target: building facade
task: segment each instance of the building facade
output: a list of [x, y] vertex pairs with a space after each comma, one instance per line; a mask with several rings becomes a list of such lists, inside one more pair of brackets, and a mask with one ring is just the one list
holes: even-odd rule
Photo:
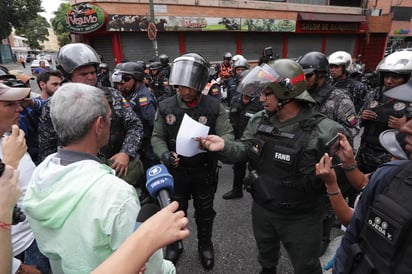
[[[319, 4], [292, 3], [283, 1], [189, 0], [156, 0], [152, 7], [149, 0], [92, 1], [89, 5], [87, 1], [71, 0], [72, 8], [66, 19], [71, 29], [74, 41], [87, 43], [93, 46], [110, 66], [112, 67], [123, 59], [134, 60], [151, 60], [155, 55], [164, 53], [169, 56], [170, 60], [186, 52], [198, 52], [211, 61], [221, 61], [224, 53], [242, 54], [249, 60], [259, 60], [265, 47], [272, 47], [274, 55], [284, 58], [297, 58], [309, 51], [319, 51], [329, 54], [338, 50], [344, 50], [355, 56], [361, 53], [366, 67], [374, 68], [383, 56], [386, 46], [387, 36], [390, 29], [386, 28], [391, 17], [365, 16], [366, 5], [365, 1], [314, 1]], [[347, 2], [350, 6], [331, 5], [332, 2], [343, 5]], [[155, 23], [157, 31], [152, 29], [150, 22]], [[152, 42], [149, 38], [157, 38]]]

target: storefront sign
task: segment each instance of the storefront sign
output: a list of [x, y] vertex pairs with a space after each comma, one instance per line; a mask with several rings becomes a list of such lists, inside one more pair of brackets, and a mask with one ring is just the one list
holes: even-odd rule
[[105, 20], [105, 15], [103, 10], [96, 6], [90, 4], [86, 4], [81, 4], [72, 6], [72, 9], [67, 12], [66, 17], [66, 23], [69, 30], [74, 33], [89, 33], [94, 31], [100, 28], [104, 24]]
[[[247, 18], [236, 18], [200, 17], [189, 17], [167, 16], [157, 16], [155, 19], [155, 24], [158, 31], [242, 31], [267, 32], [294, 32], [296, 27], [296, 20], [261, 19]], [[106, 28], [110, 31], [146, 31], [150, 20], [147, 16], [141, 15], [109, 15], [109, 21]]]
[[394, 34], [399, 34], [404, 35], [409, 34], [409, 29], [397, 29], [399, 30], [394, 30]]
[[359, 23], [343, 23], [335, 22], [337, 23], [321, 22], [302, 22], [301, 24], [300, 22], [300, 27], [298, 27], [299, 31], [306, 32], [336, 32], [349, 33], [358, 32], [359, 30]]

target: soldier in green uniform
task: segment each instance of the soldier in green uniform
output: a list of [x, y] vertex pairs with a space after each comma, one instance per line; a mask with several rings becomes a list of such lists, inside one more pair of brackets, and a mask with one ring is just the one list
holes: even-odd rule
[[262, 267], [261, 273], [276, 273], [276, 268], [280, 255], [280, 241], [285, 246], [293, 265], [295, 273], [322, 273], [321, 266], [318, 257], [321, 240], [321, 221], [324, 215], [324, 203], [321, 198], [325, 191], [323, 184], [315, 175], [315, 165], [327, 149], [325, 144], [339, 132], [344, 131], [342, 126], [314, 110], [312, 106], [315, 102], [306, 90], [305, 74], [299, 64], [290, 59], [277, 59], [271, 65], [263, 64], [253, 69], [241, 82], [241, 90], [254, 89], [265, 109], [257, 113], [251, 118], [240, 141], [226, 141], [217, 136], [210, 135], [206, 138], [199, 138], [202, 146], [209, 151], [221, 151], [226, 161], [248, 160], [252, 167], [244, 182], [251, 193], [254, 201], [252, 207], [252, 219], [254, 234], [259, 253], [258, 260]]
[[[206, 270], [214, 267], [214, 252], [211, 238], [212, 234], [213, 223], [216, 213], [212, 207], [217, 185], [217, 153], [209, 152], [200, 153], [190, 157], [185, 157], [176, 153], [176, 142], [177, 134], [185, 114], [189, 115], [193, 119], [210, 127], [210, 134], [215, 134], [229, 140], [233, 140], [233, 129], [229, 121], [228, 115], [218, 99], [201, 93], [208, 81], [208, 63], [201, 55], [194, 53], [187, 53], [175, 59], [170, 74], [170, 84], [177, 87], [177, 94], [160, 102], [157, 117], [155, 121], [151, 142], [155, 153], [169, 169], [174, 178], [174, 191], [171, 198], [178, 201], [180, 209], [187, 213], [188, 202], [192, 197], [195, 210], [195, 217], [197, 228], [198, 250], [202, 265]], [[176, 263], [184, 247], [180, 241], [166, 247], [166, 258]]]

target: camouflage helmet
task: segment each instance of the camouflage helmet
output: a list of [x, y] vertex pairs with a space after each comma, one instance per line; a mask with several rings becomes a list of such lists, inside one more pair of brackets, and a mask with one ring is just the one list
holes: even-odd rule
[[352, 59], [351, 55], [347, 52], [343, 51], [337, 51], [328, 56], [329, 65], [333, 65], [344, 66], [345, 70], [347, 71], [349, 67], [350, 67], [352, 63]]
[[169, 80], [169, 84], [172, 85], [182, 86], [192, 88], [198, 91], [202, 91], [206, 85], [208, 79], [209, 71], [209, 63], [204, 57], [199, 54], [195, 53], [187, 53], [177, 58], [176, 58], [172, 64], [171, 69]]
[[95, 66], [97, 70], [99, 64], [102, 62], [99, 56], [93, 48], [86, 44], [80, 43], [71, 43], [73, 44], [68, 44], [62, 47], [59, 51], [57, 55], [57, 61], [59, 65], [59, 68], [69, 75], [73, 73], [73, 71], [80, 67], [91, 65]]
[[293, 98], [308, 101], [314, 103], [314, 99], [306, 92], [306, 81], [304, 72], [301, 66], [291, 59], [278, 59], [270, 64], [263, 64], [252, 69], [239, 84], [238, 91], [253, 97], [258, 96], [262, 93], [265, 88], [271, 88], [279, 101], [286, 100]]
[[307, 74], [316, 71], [324, 72], [329, 73], [329, 63], [327, 58], [324, 54], [320, 52], [313, 51], [307, 53], [301, 57], [296, 61], [300, 64], [303, 69], [305, 74]]

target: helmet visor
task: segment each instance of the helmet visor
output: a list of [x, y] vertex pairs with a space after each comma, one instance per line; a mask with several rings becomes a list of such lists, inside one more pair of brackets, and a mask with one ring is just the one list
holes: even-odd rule
[[172, 66], [172, 67], [169, 79], [169, 84], [172, 85], [182, 86], [192, 88], [198, 91], [202, 91], [207, 83], [209, 73], [207, 64], [200, 62], [194, 58], [190, 56], [184, 56], [176, 59]]
[[243, 79], [239, 84], [237, 88], [237, 91], [245, 95], [252, 97], [257, 97], [268, 87], [272, 87], [273, 90], [273, 85], [277, 85], [282, 82], [283, 78], [272, 68], [266, 64], [262, 64], [264, 65], [254, 67]]

